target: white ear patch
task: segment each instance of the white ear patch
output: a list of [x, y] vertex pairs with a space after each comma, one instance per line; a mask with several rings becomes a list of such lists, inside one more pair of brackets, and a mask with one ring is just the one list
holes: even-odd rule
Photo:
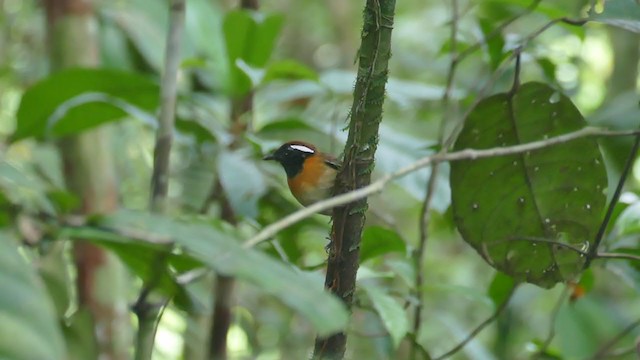
[[291, 148], [296, 150], [312, 154], [316, 152], [312, 149], [304, 145], [297, 144], [293, 144], [289, 146], [291, 147]]

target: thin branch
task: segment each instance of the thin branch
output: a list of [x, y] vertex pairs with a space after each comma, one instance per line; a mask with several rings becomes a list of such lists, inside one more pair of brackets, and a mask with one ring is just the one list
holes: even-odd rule
[[628, 136], [640, 134], [640, 130], [609, 130], [593, 127], [586, 127], [579, 130], [543, 140], [506, 147], [499, 147], [481, 150], [469, 149], [443, 154], [436, 154], [424, 157], [409, 165], [393, 173], [384, 176], [378, 180], [365, 187], [315, 203], [308, 207], [303, 208], [264, 228], [256, 235], [244, 242], [243, 247], [250, 248], [270, 238], [284, 229], [321, 211], [352, 202], [382, 191], [387, 184], [394, 180], [435, 163], [457, 161], [511, 155], [538, 150], [565, 143], [586, 137], [605, 137]]
[[502, 313], [505, 310], [517, 287], [516, 283], [511, 289], [507, 297], [494, 312], [490, 317], [485, 320], [474, 329], [465, 339], [444, 354], [434, 358], [434, 360], [441, 360], [449, 357], [453, 355], [462, 349], [472, 340], [485, 328], [496, 320]]
[[515, 66], [513, 83], [511, 88], [509, 92], [509, 97], [512, 98], [516, 93], [520, 86], [521, 61], [522, 47], [520, 46], [513, 50], [513, 56], [515, 56]]
[[558, 315], [561, 307], [564, 302], [569, 295], [569, 287], [565, 287], [562, 292], [555, 305], [552, 311], [551, 316], [547, 337], [538, 352], [539, 353], [545, 353], [548, 348], [553, 340], [555, 336], [555, 326]]
[[163, 212], [168, 191], [169, 165], [170, 152], [172, 146], [175, 117], [175, 111], [177, 95], [177, 75], [181, 57], [181, 43], [184, 24], [185, 0], [171, 0], [169, 27], [166, 44], [164, 72], [162, 76], [160, 95], [161, 105], [156, 136], [156, 143], [154, 153], [154, 164], [151, 185], [152, 189], [150, 203], [151, 210]]
[[[585, 24], [588, 20], [586, 19], [578, 19], [576, 20], [563, 17], [551, 20], [537, 30], [524, 37], [520, 42], [519, 48], [524, 49], [530, 42], [552, 26], [560, 22], [571, 25], [580, 26]], [[518, 56], [519, 56], [519, 52], [514, 50], [510, 55], [498, 68], [479, 92], [480, 94], [484, 94], [490, 89], [500, 76], [504, 73], [507, 68], [506, 64], [508, 64]], [[477, 96], [475, 100], [462, 117], [462, 121], [459, 122], [453, 130], [445, 142], [444, 147], [449, 148], [452, 146], [459, 133], [462, 129], [464, 125], [464, 121], [468, 116], [468, 115], [483, 98], [482, 96]]]
[[594, 259], [591, 260], [604, 259], [620, 259], [636, 261], [640, 261], [640, 256], [631, 254], [621, 253], [597, 253], [594, 258]]
[[488, 41], [501, 34], [503, 30], [514, 22], [523, 17], [529, 14], [534, 11], [537, 7], [541, 0], [534, 0], [527, 8], [524, 12], [517, 14], [503, 22], [480, 40], [472, 45], [466, 48], [457, 55], [457, 61], [460, 62], [476, 51], [482, 48], [482, 46], [486, 45]]
[[607, 355], [613, 347], [617, 343], [639, 326], [640, 326], [640, 319], [637, 319], [626, 327], [603, 345], [599, 350], [595, 352], [593, 356], [590, 359], [594, 360], [607, 358]]
[[[439, 164], [435, 163], [432, 167], [430, 176], [427, 184], [426, 195], [420, 210], [419, 231], [419, 235], [418, 248], [414, 251], [415, 279], [415, 290], [416, 304], [414, 313], [412, 333], [417, 341], [417, 336], [420, 330], [422, 313], [423, 294], [421, 290], [424, 280], [424, 275], [422, 271], [424, 262], [424, 255], [428, 239], [429, 219], [429, 211], [436, 188], [439, 170]], [[451, 4], [452, 18], [451, 22], [450, 43], [452, 56], [447, 74], [446, 87], [443, 95], [442, 104], [445, 114], [439, 126], [439, 145], [443, 142], [446, 124], [450, 118], [450, 113], [449, 104], [459, 58], [457, 54], [457, 40], [459, 16], [458, 1], [452, 0]], [[416, 340], [410, 350], [409, 359], [415, 359], [419, 348]], [[441, 147], [441, 153], [446, 153], [448, 149], [445, 147]]]
[[[150, 207], [152, 211], [161, 213], [165, 211], [169, 179], [169, 162], [174, 130], [176, 101], [177, 97], [177, 79], [178, 69], [181, 57], [181, 43], [184, 24], [186, 0], [171, 0], [169, 7], [169, 27], [166, 40], [164, 71], [161, 82], [160, 97], [161, 101], [154, 153], [154, 162], [151, 186]], [[161, 268], [165, 267], [167, 256], [161, 255], [155, 260], [153, 268], [156, 275], [145, 284], [135, 304], [134, 311], [138, 319], [138, 331], [136, 335], [135, 360], [150, 360], [152, 355], [157, 327], [165, 307], [170, 299], [164, 298], [157, 304], [151, 304], [148, 299], [149, 294], [159, 281], [162, 272]]]
[[611, 199], [604, 218], [601, 223], [595, 238], [593, 246], [589, 250], [589, 256], [587, 256], [584, 266], [584, 270], [590, 265], [591, 259], [595, 258], [600, 244], [604, 237], [604, 234], [614, 211], [615, 205], [617, 203], [622, 191], [625, 181], [628, 176], [635, 161], [639, 146], [640, 146], [640, 135], [635, 138], [634, 143], [626, 161], [621, 175], [613, 195]]

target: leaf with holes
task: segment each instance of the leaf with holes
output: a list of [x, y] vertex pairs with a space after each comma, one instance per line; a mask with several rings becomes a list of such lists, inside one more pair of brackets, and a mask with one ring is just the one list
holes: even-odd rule
[[[520, 281], [526, 281], [548, 289], [559, 282], [575, 278], [583, 268], [584, 258], [578, 250], [586, 250], [593, 241], [599, 225], [606, 198], [604, 192], [607, 186], [607, 179], [602, 157], [596, 139], [583, 138], [572, 142], [522, 154], [454, 162], [451, 167], [452, 202], [455, 221], [462, 236], [490, 265]], [[484, 100], [471, 112], [455, 145], [455, 150], [469, 148], [484, 149], [528, 143], [578, 130], [585, 126], [585, 120], [569, 99], [543, 83], [529, 83], [521, 86], [515, 94], [498, 94]]]

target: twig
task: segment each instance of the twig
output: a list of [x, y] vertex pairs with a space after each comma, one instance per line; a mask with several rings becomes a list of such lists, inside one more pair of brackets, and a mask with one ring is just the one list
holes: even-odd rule
[[378, 180], [365, 187], [315, 203], [308, 207], [301, 209], [266, 227], [257, 234], [244, 242], [243, 247], [250, 248], [270, 238], [282, 230], [318, 212], [354, 201], [382, 191], [387, 184], [392, 181], [430, 165], [440, 162], [446, 162], [512, 155], [541, 149], [565, 143], [586, 137], [604, 137], [627, 136], [640, 134], [640, 130], [608, 130], [595, 127], [586, 127], [579, 130], [543, 140], [506, 147], [499, 147], [481, 150], [467, 149], [445, 154], [436, 154], [424, 157], [409, 165], [393, 173], [384, 176]]
[[616, 202], [617, 203], [623, 188], [625, 182], [636, 159], [637, 152], [640, 145], [640, 134], [635, 139], [634, 143], [624, 166], [623, 171], [618, 182], [614, 193], [612, 197], [603, 220], [601, 223], [595, 238], [593, 246], [589, 250], [589, 256], [587, 256], [583, 269], [587, 269], [592, 259], [595, 258], [599, 246], [604, 237], [607, 226], [613, 214]]
[[177, 74], [181, 56], [181, 43], [184, 24], [185, 0], [171, 0], [169, 27], [165, 52], [165, 65], [162, 77], [160, 94], [161, 104], [156, 135], [156, 141], [154, 153], [154, 163], [151, 184], [152, 189], [150, 203], [151, 210], [163, 212], [165, 205], [168, 190], [169, 166], [169, 157], [172, 145], [175, 117], [175, 111], [177, 95]]
[[[561, 22], [572, 25], [579, 26], [584, 24], [589, 20], [585, 19], [580, 19], [576, 20], [563, 17], [551, 20], [537, 30], [524, 37], [520, 43], [519, 48], [524, 49], [528, 44], [531, 41], [555, 24]], [[443, 147], [449, 148], [453, 146], [454, 142], [464, 125], [464, 121], [467, 117], [467, 116], [483, 98], [482, 96], [478, 96], [462, 117], [462, 121], [459, 122], [453, 130], [445, 142]], [[510, 55], [494, 73], [480, 91], [480, 95], [488, 91], [507, 68], [505, 64], [509, 64], [513, 60], [519, 55], [519, 51], [514, 50]]]
[[591, 260], [604, 259], [623, 259], [627, 260], [640, 261], [640, 256], [631, 254], [621, 253], [597, 253], [594, 258], [594, 259]]
[[[418, 246], [414, 253], [415, 271], [415, 290], [414, 295], [416, 299], [416, 304], [414, 313], [412, 333], [414, 334], [416, 340], [410, 350], [409, 358], [415, 360], [418, 348], [417, 337], [420, 330], [422, 313], [423, 293], [421, 290], [424, 280], [424, 275], [422, 271], [424, 260], [424, 254], [428, 240], [429, 218], [429, 211], [435, 191], [440, 167], [436, 162], [431, 168], [431, 173], [427, 184], [426, 195], [420, 210], [419, 231], [419, 237]], [[450, 118], [450, 114], [449, 103], [457, 66], [459, 63], [459, 58], [457, 54], [457, 41], [459, 14], [458, 0], [452, 0], [451, 4], [452, 18], [451, 23], [450, 42], [452, 58], [449, 64], [447, 75], [446, 85], [442, 100], [442, 105], [445, 115], [439, 125], [438, 140], [441, 145], [444, 139], [444, 135], [446, 124]], [[441, 147], [440, 153], [445, 153], [448, 151], [447, 147]]]
[[549, 329], [547, 337], [542, 345], [538, 351], [539, 354], [545, 353], [548, 348], [553, 340], [555, 336], [555, 326], [557, 318], [559, 314], [559, 310], [569, 294], [569, 287], [565, 287], [562, 292], [552, 311], [550, 320]]
[[541, 0], [534, 0], [527, 8], [524, 12], [515, 15], [509, 19], [505, 21], [495, 28], [488, 34], [480, 40], [472, 45], [466, 48], [457, 55], [457, 61], [460, 62], [479, 49], [486, 45], [488, 41], [492, 39], [503, 31], [507, 27], [519, 19], [529, 14], [534, 11], [537, 7]]
[[640, 319], [637, 319], [626, 327], [603, 345], [590, 359], [595, 360], [607, 358], [606, 356], [612, 347], [637, 327], [640, 326]]
[[449, 357], [453, 355], [459, 351], [485, 328], [496, 320], [506, 308], [517, 287], [516, 283], [511, 289], [507, 297], [494, 312], [491, 316], [478, 325], [474, 330], [469, 333], [470, 334], [458, 344], [444, 354], [434, 358], [434, 360], [441, 360]]

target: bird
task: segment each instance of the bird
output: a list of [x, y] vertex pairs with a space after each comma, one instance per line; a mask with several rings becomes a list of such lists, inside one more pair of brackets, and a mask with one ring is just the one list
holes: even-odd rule
[[[292, 194], [302, 206], [308, 206], [314, 203], [331, 197], [333, 187], [337, 173], [341, 166], [339, 161], [334, 157], [320, 151], [312, 144], [302, 141], [291, 141], [283, 144], [274, 152], [263, 157], [263, 160], [274, 160], [281, 164], [286, 173], [287, 177], [288, 186]], [[331, 215], [333, 209], [329, 209], [319, 213], [326, 215]]]

